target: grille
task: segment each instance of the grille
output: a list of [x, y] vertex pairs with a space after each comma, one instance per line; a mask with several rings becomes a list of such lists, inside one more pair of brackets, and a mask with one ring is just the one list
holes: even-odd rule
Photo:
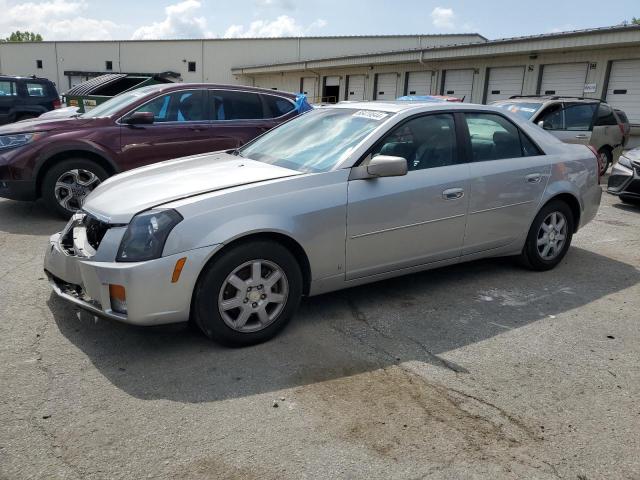
[[84, 220], [84, 224], [86, 231], [87, 240], [93, 249], [97, 250], [106, 233], [109, 229], [110, 225], [106, 223], [101, 221], [90, 215], [86, 215]]

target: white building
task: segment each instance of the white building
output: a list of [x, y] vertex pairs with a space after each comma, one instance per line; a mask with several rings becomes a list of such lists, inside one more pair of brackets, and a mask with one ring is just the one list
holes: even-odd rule
[[550, 94], [601, 98], [626, 111], [640, 134], [640, 26], [631, 25], [495, 40], [488, 40], [479, 34], [285, 38], [140, 41], [0, 43], [0, 73], [17, 75], [35, 75], [55, 80], [61, 92], [89, 77], [108, 72], [150, 73], [177, 71], [188, 82], [238, 83], [288, 91], [303, 91], [314, 100], [392, 99], [404, 94], [451, 94], [472, 102], [481, 103], [514, 95]]

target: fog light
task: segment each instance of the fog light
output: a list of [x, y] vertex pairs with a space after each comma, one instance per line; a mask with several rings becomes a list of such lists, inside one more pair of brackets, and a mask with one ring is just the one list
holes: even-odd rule
[[126, 296], [126, 292], [124, 286], [113, 284], [109, 284], [109, 292], [111, 305], [111, 309], [116, 313], [125, 314], [127, 313]]

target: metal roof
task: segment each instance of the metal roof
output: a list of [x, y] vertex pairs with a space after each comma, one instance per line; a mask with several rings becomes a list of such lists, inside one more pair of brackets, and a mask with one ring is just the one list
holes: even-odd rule
[[105, 86], [128, 76], [127, 74], [119, 74], [116, 73], [112, 74], [107, 74], [96, 77], [82, 83], [72, 88], [65, 93], [65, 95], [72, 96], [88, 95], [97, 88]]
[[[282, 63], [234, 67], [231, 71], [236, 74], [251, 73], [267, 73], [285, 69], [294, 70], [323, 67], [322, 62], [328, 66], [347, 66], [359, 64], [358, 60], [369, 61], [374, 57], [381, 57], [377, 63], [396, 63], [402, 61], [418, 61], [426, 53], [432, 53], [431, 59], [445, 59], [448, 55], [438, 54], [450, 50], [475, 49], [475, 54], [470, 50], [467, 56], [504, 54], [511, 53], [520, 53], [533, 50], [578, 48], [584, 46], [596, 47], [602, 45], [616, 44], [615, 40], [608, 43], [599, 41], [587, 42], [591, 45], [580, 45], [570, 41], [579, 37], [589, 36], [594, 39], [619, 32], [623, 34], [627, 33], [638, 34], [634, 42], [640, 42], [640, 25], [631, 24], [578, 30], [499, 39], [482, 42], [474, 42], [397, 50], [375, 52], [334, 57], [329, 57]], [[531, 44], [531, 50], [521, 48], [527, 44]], [[245, 72], [245, 70], [264, 70], [264, 72]], [[508, 50], [511, 45], [520, 47]], [[549, 42], [553, 40], [560, 40], [561, 42]], [[542, 45], [541, 41], [546, 43], [551, 45]]]

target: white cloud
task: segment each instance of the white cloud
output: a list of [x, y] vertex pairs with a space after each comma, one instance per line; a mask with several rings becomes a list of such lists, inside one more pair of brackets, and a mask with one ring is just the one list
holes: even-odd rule
[[257, 20], [250, 23], [248, 27], [241, 25], [232, 25], [225, 31], [224, 38], [238, 38], [269, 37], [305, 36], [313, 30], [324, 28], [328, 23], [322, 19], [317, 19], [306, 27], [297, 22], [295, 19], [287, 15], [281, 15], [272, 21], [264, 20]]
[[169, 6], [165, 8], [165, 19], [160, 22], [155, 22], [150, 25], [138, 28], [133, 34], [132, 39], [155, 39], [178, 38], [197, 38], [213, 36], [207, 29], [207, 19], [198, 15], [203, 4], [198, 0], [185, 0]]
[[29, 2], [15, 3], [8, 0], [0, 0], [0, 36], [5, 37], [15, 30], [26, 30], [40, 33], [47, 40], [84, 40], [111, 39], [122, 27], [110, 21], [88, 18], [80, 15], [88, 9], [87, 0], [52, 0], [40, 2]]
[[443, 29], [451, 29], [455, 28], [455, 23], [454, 23], [456, 16], [452, 8], [446, 8], [438, 6], [439, 7], [435, 7], [431, 13], [432, 22], [435, 27]]
[[294, 10], [296, 7], [292, 0], [255, 0], [256, 6], [260, 8], [277, 8], [285, 10]]

